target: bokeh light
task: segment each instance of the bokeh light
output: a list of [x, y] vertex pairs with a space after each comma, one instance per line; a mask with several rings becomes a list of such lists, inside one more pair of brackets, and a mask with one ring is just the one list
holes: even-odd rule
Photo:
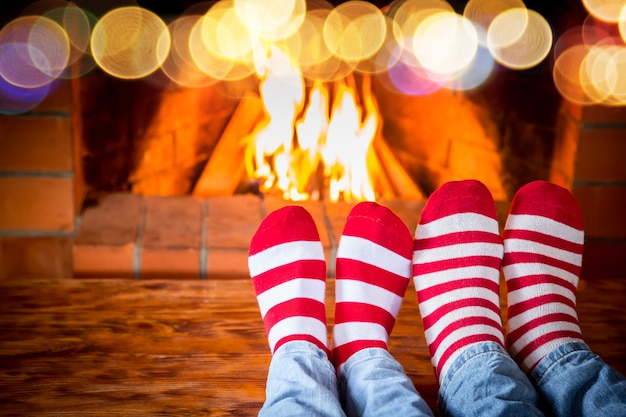
[[177, 18], [167, 26], [172, 36], [172, 43], [169, 54], [160, 68], [167, 77], [179, 85], [187, 87], [205, 87], [215, 83], [219, 80], [209, 76], [196, 65], [191, 54], [190, 47], [190, 38], [191, 32], [201, 16], [197, 15], [188, 15]]
[[387, 25], [384, 17], [379, 8], [372, 4], [364, 1], [353, 1], [343, 3], [332, 10], [328, 15], [325, 21], [323, 33], [324, 39], [328, 47], [336, 56], [350, 62], [357, 62], [371, 57], [379, 50], [385, 41]]
[[489, 27], [487, 34], [487, 44], [490, 51], [496, 61], [505, 66], [514, 69], [527, 69], [537, 65], [549, 54], [553, 42], [552, 30], [545, 18], [535, 11], [522, 8], [515, 8], [507, 10], [496, 17]]
[[76, 3], [60, 0], [39, 0], [30, 4], [23, 13], [0, 29], [0, 113], [11, 114], [29, 111], [47, 95], [56, 79], [82, 76], [96, 67], [113, 77], [128, 79], [163, 80], [159, 85], [175, 84], [189, 89], [214, 85], [225, 92], [256, 88], [262, 75], [259, 65], [275, 47], [289, 58], [307, 84], [338, 81], [353, 73], [374, 75], [388, 88], [401, 94], [426, 95], [441, 88], [462, 91], [482, 86], [498, 66], [513, 70], [525, 70], [543, 63], [549, 54], [554, 82], [563, 97], [580, 104], [626, 105], [626, 0], [582, 0], [582, 6], [588, 13], [581, 24], [567, 29], [555, 40], [548, 20], [519, 0], [468, 0], [461, 14], [446, 0], [393, 0], [383, 9], [363, 0], [348, 0], [334, 6], [326, 0], [286, 0], [278, 2], [251, 0], [224, 0], [196, 3], [180, 16], [168, 16], [168, 24], [156, 14], [131, 2], [118, 2], [99, 18]]
[[605, 22], [616, 23], [619, 21], [620, 15], [625, 4], [624, 0], [582, 0], [582, 2], [589, 14]]
[[0, 31], [0, 44], [7, 47], [2, 49], [4, 53], [0, 62], [0, 75], [8, 82], [17, 86], [27, 88], [36, 88], [48, 84], [60, 76], [68, 64], [70, 51], [69, 41], [67, 35], [61, 26], [52, 20], [42, 16], [25, 16], [13, 20]]
[[595, 101], [586, 92], [587, 87], [583, 87], [582, 82], [586, 80], [580, 76], [581, 71], [584, 67], [585, 58], [591, 48], [583, 44], [578, 44], [567, 49], [562, 52], [555, 61], [553, 69], [553, 77], [555, 85], [560, 94], [568, 100], [574, 103], [584, 105], [593, 104]]
[[419, 62], [424, 68], [437, 76], [447, 79], [465, 70], [474, 59], [478, 45], [478, 37], [475, 29], [470, 21], [453, 12], [439, 12], [431, 15], [420, 24], [413, 37], [413, 50]]
[[171, 41], [168, 29], [163, 20], [154, 13], [143, 8], [131, 6], [114, 9], [103, 16], [94, 27], [91, 39], [91, 50], [98, 65], [106, 72], [118, 78], [133, 79], [144, 77], [156, 71], [163, 63], [168, 55]]
[[472, 22], [476, 27], [478, 38], [480, 45], [485, 46], [487, 45], [487, 40], [486, 35], [489, 27], [493, 20], [502, 13], [510, 9], [519, 8], [526, 8], [522, 0], [469, 0], [466, 5], [463, 12], [463, 16]]

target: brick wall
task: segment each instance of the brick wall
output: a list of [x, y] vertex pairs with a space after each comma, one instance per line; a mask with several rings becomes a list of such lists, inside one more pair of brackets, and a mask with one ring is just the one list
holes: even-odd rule
[[71, 81], [61, 83], [39, 106], [30, 112], [16, 116], [0, 116], [0, 278], [53, 277], [66, 277], [72, 274], [72, 247], [76, 218], [82, 202], [84, 191], [80, 164], [76, 163], [81, 149], [75, 134], [81, 128], [72, 117], [72, 96]]
[[623, 266], [623, 259], [626, 252], [626, 218], [624, 214], [626, 206], [626, 107], [580, 106], [565, 102], [559, 117], [559, 132], [555, 149], [553, 169], [550, 176], [551, 180], [571, 190], [580, 204], [585, 224], [586, 238], [583, 266], [583, 274], [587, 277], [615, 277], [626, 278], [626, 270]]

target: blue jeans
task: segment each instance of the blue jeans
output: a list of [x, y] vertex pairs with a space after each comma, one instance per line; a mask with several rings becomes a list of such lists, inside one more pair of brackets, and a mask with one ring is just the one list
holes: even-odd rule
[[[528, 378], [502, 347], [491, 341], [470, 346], [454, 361], [440, 387], [438, 403], [443, 416], [542, 416], [545, 411], [556, 416], [626, 416], [626, 379], [603, 362], [582, 343], [569, 343], [556, 349], [540, 362]], [[345, 364], [338, 382], [334, 368], [325, 353], [310, 343], [297, 341], [285, 344], [275, 352], [269, 369], [266, 391], [266, 402], [258, 415], [278, 416], [432, 416], [433, 414], [397, 361], [386, 350], [377, 348], [363, 350], [352, 356]]]

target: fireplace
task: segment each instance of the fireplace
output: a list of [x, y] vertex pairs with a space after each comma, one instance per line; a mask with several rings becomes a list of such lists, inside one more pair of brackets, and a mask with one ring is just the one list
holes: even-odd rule
[[[239, 138], [250, 133], [263, 116], [263, 106], [248, 93], [259, 93], [259, 79], [255, 76], [194, 88], [175, 85], [158, 72], [138, 80], [122, 80], [96, 68], [88, 74], [57, 84], [47, 99], [29, 113], [1, 116], [0, 125], [0, 253], [0, 278], [48, 277], [211, 278], [246, 274], [245, 258], [249, 238], [264, 215], [287, 202], [279, 192], [259, 189], [260, 181], [246, 174]], [[438, 90], [424, 95], [404, 94], [391, 87], [388, 74], [356, 75], [347, 83], [355, 86], [357, 101], [363, 101], [363, 89], [370, 89], [380, 116], [376, 159], [384, 168], [383, 188], [376, 188], [376, 199], [393, 207], [412, 229], [427, 196], [445, 181], [476, 177], [489, 187], [504, 217], [509, 200], [520, 186], [535, 179], [549, 179], [572, 190], [582, 205], [587, 231], [585, 274], [590, 277], [624, 275], [617, 267], [620, 255], [626, 248], [626, 223], [620, 209], [626, 202], [626, 176], [622, 162], [626, 113], [623, 107], [589, 106], [565, 101], [555, 86], [550, 69], [553, 63], [549, 58], [531, 69], [519, 71], [498, 67], [481, 87], [466, 91]], [[343, 219], [354, 201], [333, 201], [324, 185], [328, 181], [315, 174], [306, 191], [316, 196], [303, 203], [316, 217], [328, 258], [332, 258]], [[558, 23], [567, 28], [577, 17], [577, 10], [562, 16]], [[336, 81], [328, 83], [330, 92], [338, 89]], [[310, 94], [314, 86], [308, 82], [304, 93]]]

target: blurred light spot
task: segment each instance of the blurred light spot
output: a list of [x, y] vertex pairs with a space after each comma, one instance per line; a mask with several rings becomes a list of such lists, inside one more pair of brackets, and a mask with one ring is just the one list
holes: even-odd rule
[[165, 60], [169, 52], [171, 40], [170, 34], [166, 25], [155, 13], [139, 7], [122, 7], [113, 10], [104, 15], [94, 27], [91, 40], [91, 49], [96, 62], [104, 71], [119, 78], [134, 79], [146, 76], [157, 70]]
[[0, 44], [10, 48], [3, 48], [3, 55], [0, 61], [0, 75], [8, 82], [20, 87], [29, 88], [40, 87], [51, 82], [62, 74], [68, 64], [70, 49], [67, 35], [61, 26], [49, 18], [38, 16], [24, 16], [16, 19], [8, 23], [0, 32]]
[[394, 34], [397, 24], [395, 20], [388, 16], [385, 16], [386, 34], [382, 45], [376, 53], [368, 59], [361, 61], [356, 65], [355, 70], [358, 72], [368, 74], [379, 74], [388, 70], [390, 66], [394, 65], [399, 58], [399, 54], [395, 53], [398, 46], [399, 46]]
[[611, 59], [612, 61], [612, 65], [617, 75], [617, 79], [613, 90], [612, 99], [608, 104], [618, 105], [622, 105], [626, 104], [626, 47], [621, 46], [613, 54]]
[[552, 45], [552, 31], [548, 23], [543, 16], [532, 10], [516, 8], [508, 10], [502, 13], [493, 21], [488, 30], [487, 37], [489, 49], [495, 60], [504, 66], [514, 69], [526, 69], [534, 66], [541, 62], [548, 54]]
[[584, 25], [582, 26], [575, 26], [562, 33], [556, 41], [553, 47], [553, 55], [555, 59], [564, 51], [576, 45], [582, 44], [592, 46], [609, 35], [600, 28]]
[[495, 61], [486, 47], [478, 46], [474, 59], [464, 71], [456, 77], [445, 83], [446, 88], [457, 91], [464, 91], [473, 89], [484, 83], [491, 74], [495, 65]]
[[591, 47], [581, 44], [570, 47], [562, 52], [555, 61], [553, 69], [553, 78], [555, 86], [561, 95], [568, 100], [574, 103], [584, 105], [593, 104], [595, 101], [586, 92], [589, 86], [583, 87], [582, 82], [588, 82], [585, 77], [581, 77], [581, 71], [583, 71], [585, 59]]
[[611, 60], [614, 50], [616, 46], [593, 45], [587, 53], [581, 65], [580, 75], [581, 85], [585, 92], [593, 102], [604, 102], [614, 91], [618, 76]]
[[416, 63], [414, 62], [410, 64], [411, 59], [415, 60], [414, 54], [399, 48], [395, 53], [410, 55], [399, 59], [392, 59], [396, 63], [388, 70], [389, 79], [395, 89], [400, 93], [415, 96], [424, 96], [433, 93], [441, 88], [441, 84], [432, 80], [428, 72]]
[[617, 23], [619, 20], [621, 11], [625, 4], [624, 0], [582, 0], [583, 5], [590, 14], [597, 18], [606, 22]]
[[247, 26], [238, 17], [231, 5], [231, 1], [219, 2], [213, 7], [209, 11], [200, 22], [201, 27], [202, 39], [206, 47], [212, 54], [222, 58], [246, 62], [251, 62], [252, 58], [253, 38], [251, 33]]
[[522, 0], [469, 0], [466, 5], [463, 12], [463, 16], [468, 19], [477, 26], [478, 40], [481, 46], [487, 46], [486, 32], [487, 33], [489, 26], [498, 15], [510, 9], [517, 8], [526, 8]]
[[409, 50], [413, 49], [413, 37], [415, 32], [423, 21], [433, 14], [446, 11], [451, 12], [455, 12], [450, 4], [443, 0], [394, 0], [390, 5], [387, 14], [395, 20], [396, 24], [394, 27], [394, 35], [398, 44]]
[[64, 78], [74, 78], [85, 74], [92, 70], [96, 65], [95, 61], [91, 55], [90, 44], [91, 31], [97, 20], [95, 16], [72, 3], [68, 2], [65, 6], [53, 9], [47, 12], [44, 16], [53, 20], [61, 26], [65, 31], [68, 37], [70, 45], [70, 51], [68, 63], [68, 68], [62, 76]]
[[190, 35], [194, 26], [201, 17], [198, 15], [190, 15], [180, 17], [171, 22], [168, 27], [172, 36], [172, 43], [169, 55], [160, 68], [171, 80], [180, 85], [188, 87], [204, 87], [215, 83], [217, 80], [203, 72], [195, 63], [191, 55], [190, 46]]
[[270, 40], [276, 40], [283, 39], [293, 34], [303, 22], [306, 11], [306, 4], [304, 0], [285, 0], [278, 2], [251, 0], [234, 0], [234, 9], [239, 19], [247, 26], [248, 30], [258, 37]]
[[[10, 83], [2, 77], [0, 77], [0, 114], [7, 115], [14, 115], [24, 113], [29, 111], [36, 107], [48, 94], [52, 83], [47, 83], [39, 87], [31, 88], [20, 87]], [[4, 59], [5, 55], [6, 49], [13, 49], [13, 45], [0, 45], [0, 60]]]
[[430, 16], [420, 24], [413, 37], [413, 50], [420, 64], [427, 70], [438, 76], [448, 78], [466, 69], [474, 58], [478, 45], [478, 37], [474, 27], [470, 21], [452, 12], [440, 12]]
[[332, 10], [327, 17], [324, 26], [324, 39], [329, 49], [337, 56], [347, 61], [356, 62], [373, 56], [381, 47], [385, 39], [387, 26], [383, 15], [379, 8], [369, 2], [352, 0], [341, 4]]
[[626, 42], [626, 3], [625, 3], [621, 10], [619, 18], [618, 25], [619, 31], [623, 41]]

